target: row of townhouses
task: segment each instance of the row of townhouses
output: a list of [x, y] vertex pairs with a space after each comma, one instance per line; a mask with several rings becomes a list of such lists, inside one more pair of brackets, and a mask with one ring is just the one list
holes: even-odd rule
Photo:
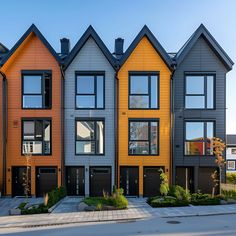
[[177, 53], [167, 53], [147, 26], [143, 27], [124, 53], [123, 48], [124, 40], [120, 38], [115, 40], [115, 51], [111, 53], [94, 29], [90, 25], [71, 51], [69, 39], [61, 38], [61, 53], [56, 52], [35, 25], [32, 25], [10, 50], [0, 43], [1, 109], [0, 117], [1, 121], [0, 191], [3, 195], [20, 196], [25, 194], [24, 185], [27, 165], [30, 182], [30, 195], [38, 197], [58, 186], [66, 185], [68, 195], [85, 196], [83, 195], [98, 196], [104, 192], [111, 192], [114, 185], [123, 188], [126, 196], [152, 196], [159, 193], [161, 169], [167, 174], [170, 184], [178, 184], [189, 189], [193, 192], [199, 189], [204, 192], [211, 191], [210, 175], [216, 168], [211, 139], [215, 136], [225, 140], [226, 94], [226, 73], [232, 69], [233, 62], [205, 27], [201, 24]]

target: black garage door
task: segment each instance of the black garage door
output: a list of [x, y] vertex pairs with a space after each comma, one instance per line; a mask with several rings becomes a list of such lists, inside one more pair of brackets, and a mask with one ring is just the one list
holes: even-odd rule
[[67, 194], [71, 196], [84, 196], [85, 194], [85, 189], [84, 182], [85, 184], [84, 177], [84, 167], [67, 167], [66, 171], [67, 173]]
[[111, 168], [109, 167], [90, 167], [90, 196], [102, 196], [104, 191], [105, 192], [111, 194]]
[[[198, 188], [202, 193], [206, 193], [211, 194], [212, 192], [213, 185], [214, 185], [211, 177], [212, 173], [216, 170], [217, 170], [217, 168], [205, 167], [201, 167], [199, 168], [198, 177]], [[217, 188], [215, 192], [217, 194], [219, 193], [219, 189]]]
[[186, 189], [186, 186], [190, 192], [194, 192], [194, 171], [193, 167], [176, 167], [176, 185], [178, 185]]
[[54, 189], [58, 186], [57, 183], [58, 183], [57, 178], [57, 168], [55, 167], [37, 167], [36, 170], [36, 195], [37, 197], [41, 197], [43, 196]]
[[27, 173], [27, 168], [25, 167], [13, 167], [12, 170], [12, 196], [25, 196], [26, 194], [26, 190], [27, 188], [24, 186], [28, 185], [28, 197], [29, 196], [31, 192], [31, 170], [29, 166], [28, 169], [28, 184], [27, 181], [27, 177], [26, 179]]
[[120, 170], [120, 187], [124, 190], [124, 194], [127, 196], [138, 196], [139, 194], [139, 168], [137, 167], [121, 167]]
[[143, 193], [144, 197], [149, 197], [156, 196], [160, 194], [160, 182], [161, 184], [160, 177], [160, 168], [162, 168], [164, 170], [162, 167], [144, 167], [144, 174], [143, 179], [144, 189]]

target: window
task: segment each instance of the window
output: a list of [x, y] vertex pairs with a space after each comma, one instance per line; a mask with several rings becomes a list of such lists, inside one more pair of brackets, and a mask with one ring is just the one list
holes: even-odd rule
[[159, 137], [158, 139], [159, 131], [159, 122], [156, 120], [129, 120], [129, 155], [158, 155], [159, 150], [158, 149], [158, 145]]
[[34, 155], [51, 155], [51, 121], [49, 120], [38, 119], [34, 120], [30, 120], [23, 120], [22, 123], [23, 132], [22, 143], [22, 153], [25, 154], [30, 153]]
[[190, 109], [213, 109], [214, 107], [214, 76], [212, 75], [187, 75], [186, 77], [186, 81], [185, 102], [185, 108]]
[[189, 122], [185, 122], [185, 155], [213, 155], [213, 152], [212, 139], [214, 136], [214, 122], [206, 121], [207, 122], [199, 121], [187, 121]]
[[235, 161], [233, 160], [229, 160], [231, 161], [227, 161], [227, 169], [230, 170], [235, 170]]
[[104, 107], [104, 75], [102, 74], [93, 74], [95, 75], [89, 74], [77, 74], [76, 77], [76, 108], [83, 109], [103, 109]]
[[76, 154], [79, 155], [103, 155], [104, 153], [104, 121], [100, 120], [77, 120], [76, 123]]
[[23, 81], [22, 85], [23, 93], [22, 100], [23, 108], [28, 109], [47, 109], [51, 108], [52, 85], [51, 76], [51, 72], [30, 72], [24, 73], [24, 71], [22, 77]]
[[236, 153], [236, 149], [234, 148], [231, 149], [231, 154], [235, 155]]
[[129, 108], [132, 109], [157, 109], [159, 106], [158, 102], [159, 98], [158, 96], [159, 76], [156, 74], [130, 74], [129, 81]]

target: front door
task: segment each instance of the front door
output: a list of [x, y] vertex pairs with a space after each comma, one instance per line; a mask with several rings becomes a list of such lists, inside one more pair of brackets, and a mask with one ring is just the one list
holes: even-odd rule
[[36, 195], [37, 197], [41, 197], [45, 195], [47, 193], [53, 190], [58, 186], [57, 175], [57, 168], [55, 167], [37, 167], [36, 170]]
[[90, 170], [90, 196], [103, 196], [103, 194], [104, 192], [110, 194], [111, 194], [111, 168], [109, 167], [91, 167]]
[[120, 167], [120, 189], [121, 187], [124, 191], [124, 195], [129, 196], [138, 196], [139, 194], [139, 168], [137, 167]]
[[185, 189], [187, 188], [190, 192], [194, 192], [194, 171], [193, 167], [176, 167], [176, 185], [178, 185], [184, 188]]
[[29, 166], [28, 169], [28, 179], [27, 176], [27, 167], [12, 167], [12, 196], [24, 196], [26, 195], [26, 191], [28, 191], [28, 197], [31, 193], [31, 170]]
[[160, 168], [164, 169], [161, 167], [144, 167], [144, 173], [143, 180], [144, 186], [143, 193], [144, 197], [151, 197], [155, 196], [160, 195], [160, 186], [161, 182], [160, 179]]
[[84, 196], [85, 194], [85, 187], [84, 182], [85, 184], [84, 177], [84, 167], [67, 167], [67, 194], [71, 196]]

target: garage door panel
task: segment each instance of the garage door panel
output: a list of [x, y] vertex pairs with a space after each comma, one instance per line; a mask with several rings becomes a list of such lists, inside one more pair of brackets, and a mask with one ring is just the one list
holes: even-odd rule
[[160, 195], [160, 183], [161, 185], [160, 176], [160, 169], [165, 169], [162, 167], [144, 167], [144, 177], [143, 175], [144, 181], [143, 179], [144, 184], [144, 188], [143, 195], [146, 197], [150, 197]]
[[111, 168], [109, 167], [91, 167], [90, 170], [90, 196], [102, 196], [104, 191], [105, 192], [111, 195]]
[[57, 168], [55, 167], [37, 167], [36, 170], [36, 195], [37, 197], [41, 197], [45, 195], [47, 193], [51, 191], [57, 187]]

